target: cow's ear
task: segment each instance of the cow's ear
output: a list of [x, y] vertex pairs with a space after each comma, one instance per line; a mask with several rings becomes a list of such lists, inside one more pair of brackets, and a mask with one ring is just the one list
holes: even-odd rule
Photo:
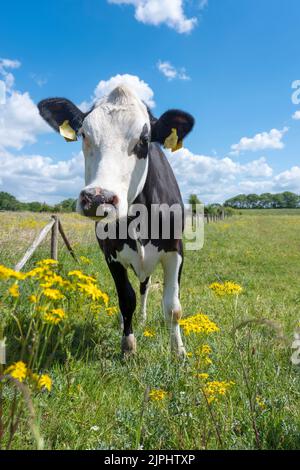
[[[179, 110], [170, 110], [165, 113], [157, 120], [151, 122], [152, 126], [151, 133], [151, 141], [158, 142], [173, 150], [179, 149], [183, 140], [192, 129], [194, 125], [195, 121], [193, 117], [189, 114], [183, 111]], [[178, 142], [176, 146], [172, 144], [172, 142], [176, 142], [176, 138]], [[171, 144], [169, 146], [169, 141]]]
[[[40, 114], [49, 125], [56, 131], [61, 133], [67, 140], [76, 140], [76, 135], [79, 129], [81, 128], [83, 121], [87, 114], [83, 113], [77, 106], [67, 99], [63, 98], [51, 98], [40, 101], [38, 107]], [[72, 138], [72, 130], [75, 138]], [[71, 138], [66, 138], [68, 134]]]

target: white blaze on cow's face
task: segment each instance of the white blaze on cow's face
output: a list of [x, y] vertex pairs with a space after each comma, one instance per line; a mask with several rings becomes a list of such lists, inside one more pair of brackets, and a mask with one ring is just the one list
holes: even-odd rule
[[77, 212], [83, 213], [82, 195], [90, 191], [96, 194], [105, 194], [108, 203], [112, 199], [118, 210], [118, 217], [123, 217], [127, 215], [128, 207], [142, 190], [146, 181], [148, 166], [148, 146], [150, 139], [150, 120], [146, 106], [128, 89], [124, 87], [118, 87], [100, 101], [84, 120], [80, 130], [83, 140], [83, 151], [85, 159], [85, 185], [78, 202]]

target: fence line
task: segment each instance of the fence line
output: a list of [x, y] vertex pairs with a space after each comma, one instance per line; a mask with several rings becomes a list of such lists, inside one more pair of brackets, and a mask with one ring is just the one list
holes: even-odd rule
[[31, 245], [27, 250], [21, 260], [17, 263], [15, 267], [15, 271], [21, 271], [27, 262], [32, 256], [36, 250], [44, 240], [50, 231], [51, 229], [51, 236], [50, 255], [52, 259], [57, 260], [58, 258], [58, 234], [60, 234], [69, 252], [74, 259], [78, 261], [76, 256], [66, 235], [64, 231], [61, 223], [57, 215], [52, 215], [51, 218], [52, 219], [40, 232]]

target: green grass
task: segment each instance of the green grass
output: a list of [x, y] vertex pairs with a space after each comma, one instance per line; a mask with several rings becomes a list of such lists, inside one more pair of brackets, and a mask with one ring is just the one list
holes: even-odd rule
[[[137, 308], [134, 321], [134, 329], [138, 343], [138, 355], [125, 361], [120, 356], [120, 332], [117, 316], [101, 319], [91, 331], [81, 324], [78, 310], [77, 343], [73, 338], [66, 346], [67, 354], [58, 355], [49, 372], [53, 380], [52, 394], [40, 394], [33, 398], [39, 417], [40, 429], [48, 449], [171, 449], [297, 449], [300, 445], [300, 378], [299, 369], [291, 364], [291, 347], [294, 332], [300, 321], [300, 237], [300, 212], [280, 211], [251, 211], [252, 217], [240, 216], [205, 227], [205, 246], [200, 252], [186, 252], [182, 281], [181, 295], [184, 317], [202, 311], [220, 327], [220, 331], [205, 340], [198, 335], [185, 336], [186, 349], [192, 354], [204, 340], [213, 348], [212, 364], [208, 370], [212, 380], [233, 380], [235, 384], [226, 397], [208, 407], [201, 392], [199, 380], [195, 378], [195, 360], [192, 356], [183, 364], [170, 354], [168, 333], [161, 313], [162, 275], [160, 267], [154, 274], [148, 304], [148, 327], [155, 330], [156, 337], [144, 338]], [[11, 267], [15, 264], [47, 218], [42, 215], [0, 213], [0, 263]], [[87, 271], [98, 273], [100, 287], [109, 294], [112, 306], [118, 303], [111, 278], [95, 239], [93, 223], [73, 215], [63, 216], [63, 224], [78, 253], [92, 259], [92, 264], [87, 266]], [[208, 287], [213, 281], [234, 281], [243, 287], [243, 294], [237, 299], [230, 297], [218, 298]], [[28, 426], [28, 419], [23, 419], [13, 442], [13, 449], [32, 449], [35, 445]], [[144, 400], [147, 390], [158, 388], [168, 391], [168, 398], [157, 403]], [[69, 270], [77, 266], [61, 245], [59, 260]], [[49, 246], [45, 243], [37, 252], [29, 267], [40, 258], [49, 256]], [[257, 405], [257, 397], [264, 402], [264, 410]], [[139, 283], [131, 277], [136, 290]]]

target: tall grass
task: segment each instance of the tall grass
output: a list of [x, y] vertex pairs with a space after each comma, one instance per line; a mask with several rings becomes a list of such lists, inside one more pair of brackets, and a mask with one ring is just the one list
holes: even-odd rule
[[[181, 300], [185, 318], [202, 312], [219, 327], [220, 331], [208, 336], [194, 333], [184, 337], [189, 356], [183, 364], [170, 354], [168, 332], [161, 312], [162, 276], [160, 268], [154, 273], [148, 304], [148, 318], [146, 327], [140, 325], [138, 308], [133, 322], [138, 344], [138, 354], [125, 361], [120, 354], [120, 331], [118, 315], [100, 314], [96, 322], [88, 323], [81, 304], [71, 306], [73, 318], [72, 329], [64, 339], [47, 371], [53, 382], [51, 392], [32, 393], [31, 398], [36, 416], [35, 420], [45, 448], [55, 449], [296, 449], [300, 446], [299, 370], [291, 361], [293, 334], [299, 323], [299, 303], [300, 256], [299, 245], [300, 216], [282, 212], [272, 214], [235, 217], [231, 220], [205, 226], [205, 246], [200, 252], [186, 252], [182, 281]], [[115, 290], [109, 273], [95, 240], [93, 223], [72, 215], [64, 216], [63, 224], [78, 253], [92, 261], [83, 268], [89, 274], [96, 274], [100, 288], [110, 296], [110, 305], [117, 305]], [[0, 213], [0, 264], [14, 266], [46, 217], [34, 215], [37, 225], [28, 222], [31, 215]], [[30, 413], [25, 411], [10, 447], [18, 449], [31, 449], [37, 445], [30, 426]], [[207, 372], [210, 381], [234, 383], [224, 395], [209, 404], [205, 378], [198, 376]], [[217, 296], [209, 287], [213, 282], [233, 281], [244, 288], [239, 296]], [[78, 268], [61, 245], [60, 262], [65, 272]], [[37, 260], [50, 257], [46, 243], [38, 251], [27, 269], [32, 269]], [[211, 364], [198, 357], [197, 352], [205, 343], [211, 347]], [[7, 388], [4, 398], [4, 412], [9, 409], [13, 395]], [[151, 391], [166, 391], [163, 399], [151, 399]], [[7, 359], [9, 364], [18, 359], [16, 351], [11, 350]], [[17, 334], [12, 321], [10, 343]], [[22, 309], [25, 315], [30, 305], [24, 300]], [[137, 291], [138, 283], [134, 276], [130, 275]], [[152, 334], [144, 337], [147, 328]]]

